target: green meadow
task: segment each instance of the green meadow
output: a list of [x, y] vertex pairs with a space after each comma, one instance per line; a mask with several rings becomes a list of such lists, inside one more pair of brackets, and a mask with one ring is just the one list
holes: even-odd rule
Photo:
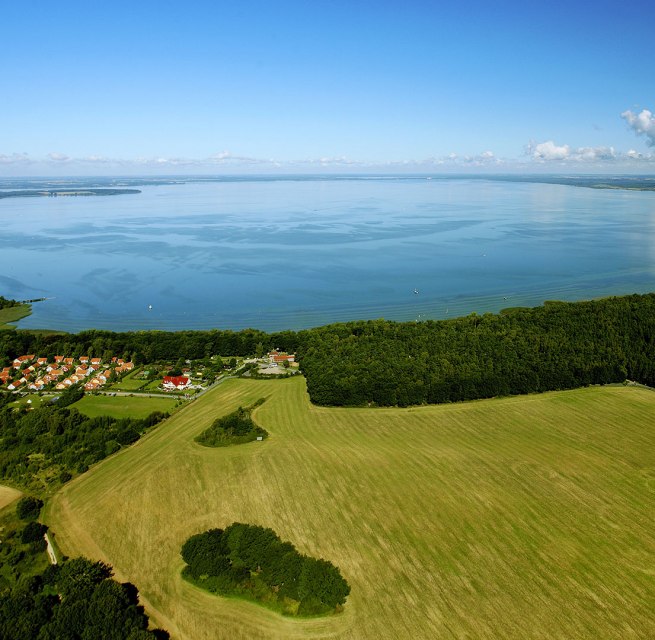
[[162, 397], [130, 396], [86, 395], [71, 406], [89, 417], [106, 416], [117, 418], [144, 418], [153, 412], [158, 411], [163, 413], [172, 411], [175, 406], [175, 399]]
[[[229, 380], [180, 410], [133, 446], [118, 453], [65, 486], [46, 506], [45, 518], [66, 555], [82, 554], [113, 564], [117, 577], [137, 584], [148, 614], [176, 639], [209, 640], [333, 638], [353, 640], [414, 638], [537, 639], [617, 639], [655, 637], [655, 392], [638, 387], [594, 387], [565, 392], [406, 409], [334, 409], [310, 405], [302, 377], [269, 381]], [[303, 620], [287, 618], [248, 601], [211, 595], [182, 579], [180, 547], [190, 535], [237, 521], [270, 527], [301, 552], [333, 562], [353, 588], [342, 614]], [[193, 440], [217, 418], [263, 397], [267, 400], [253, 412], [253, 419], [271, 435], [265, 441], [224, 448], [206, 448]]]
[[19, 320], [31, 314], [31, 306], [28, 304], [22, 304], [12, 307], [7, 307], [0, 309], [0, 330], [7, 329], [11, 329], [15, 328], [15, 323]]

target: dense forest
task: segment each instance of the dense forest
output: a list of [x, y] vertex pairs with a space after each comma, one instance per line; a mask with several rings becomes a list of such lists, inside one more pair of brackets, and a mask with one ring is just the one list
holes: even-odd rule
[[118, 333], [102, 331], [49, 335], [12, 330], [0, 331], [0, 353], [7, 363], [20, 354], [33, 353], [46, 358], [59, 354], [99, 356], [121, 354], [135, 363], [204, 358], [214, 355], [231, 356], [261, 355], [274, 348], [297, 354], [312, 402], [328, 405], [405, 405], [446, 402], [570, 388], [599, 383], [622, 382], [626, 378], [650, 385], [655, 384], [655, 293], [573, 303], [551, 302], [540, 307], [508, 309], [498, 314], [471, 315], [451, 320], [402, 323], [380, 320], [343, 323], [297, 332], [266, 333], [252, 329], [237, 332], [216, 330], [168, 332], [153, 331]]
[[251, 407], [245, 408], [240, 407], [235, 411], [214, 421], [211, 426], [194, 439], [197, 443], [210, 447], [218, 447], [236, 444], [242, 444], [253, 441], [258, 438], [265, 439], [269, 434], [254, 422], [251, 416], [251, 410], [263, 403], [263, 398]]
[[163, 630], [148, 631], [148, 619], [138, 601], [138, 589], [130, 583], [119, 583], [113, 580], [111, 567], [101, 562], [92, 562], [84, 558], [76, 558], [59, 565], [52, 565], [41, 573], [22, 579], [15, 587], [0, 594], [0, 639], [65, 640], [97, 639], [110, 640], [149, 640], [169, 638], [169, 634]]
[[298, 354], [312, 402], [325, 405], [407, 405], [448, 402], [571, 388], [632, 380], [651, 385], [655, 384], [655, 294], [573, 303], [551, 302], [541, 307], [509, 309], [499, 314], [471, 315], [453, 320], [400, 323], [383, 321], [353, 322], [314, 329]]
[[12, 485], [30, 489], [38, 493], [54, 488], [71, 479], [74, 474], [86, 471], [90, 465], [134, 442], [149, 428], [158, 423], [166, 415], [156, 412], [144, 419], [116, 419], [108, 416], [89, 418], [67, 405], [75, 396], [76, 388], [63, 393], [59, 401], [29, 410], [17, 410], [8, 404], [11, 399], [10, 394], [4, 394], [0, 399], [0, 477]]
[[318, 615], [338, 611], [343, 607], [351, 588], [332, 563], [300, 554], [291, 543], [282, 541], [272, 529], [240, 523], [234, 523], [224, 530], [214, 529], [193, 536], [186, 541], [180, 553], [187, 564], [183, 571], [184, 576], [196, 584], [212, 592], [224, 595], [237, 595], [259, 601], [288, 615]]

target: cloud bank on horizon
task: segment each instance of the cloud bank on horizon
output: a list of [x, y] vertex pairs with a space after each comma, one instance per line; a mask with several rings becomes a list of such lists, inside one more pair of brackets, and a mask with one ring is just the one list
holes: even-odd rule
[[[520, 157], [502, 159], [489, 150], [473, 155], [451, 153], [444, 156], [431, 156], [423, 159], [391, 160], [385, 162], [351, 159], [346, 156], [309, 158], [295, 160], [251, 157], [223, 151], [201, 158], [167, 156], [127, 158], [116, 158], [99, 155], [77, 157], [58, 152], [51, 152], [42, 157], [36, 157], [26, 153], [0, 153], [0, 168], [5, 167], [61, 171], [91, 170], [97, 173], [121, 171], [204, 172], [215, 170], [245, 170], [249, 172], [335, 171], [443, 171], [462, 170], [531, 171], [546, 167], [584, 167], [600, 169], [655, 167], [655, 154], [638, 152], [634, 148], [622, 153], [611, 146], [598, 146], [576, 147], [548, 140], [541, 142], [529, 141]], [[645, 137], [647, 146], [655, 146], [655, 117], [649, 109], [643, 109], [637, 113], [627, 109], [621, 115], [635, 135]]]

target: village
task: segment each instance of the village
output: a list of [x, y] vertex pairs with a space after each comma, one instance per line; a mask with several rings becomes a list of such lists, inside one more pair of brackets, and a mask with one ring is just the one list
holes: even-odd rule
[[[211, 384], [220, 370], [226, 368], [241, 372], [248, 377], [253, 373], [267, 375], [285, 374], [289, 367], [297, 367], [294, 354], [272, 351], [262, 358], [238, 360], [232, 357], [224, 362], [217, 355], [211, 358], [212, 366], [185, 360], [185, 365], [176, 370], [172, 364], [147, 365], [136, 369], [134, 363], [118, 357], [105, 358], [85, 356], [74, 357], [59, 355], [49, 358], [31, 354], [18, 356], [0, 371], [0, 387], [18, 393], [62, 391], [75, 385], [83, 386], [85, 393], [114, 389], [134, 391], [185, 392], [204, 389], [200, 381]], [[221, 364], [214, 363], [216, 357]]]
[[101, 388], [111, 381], [115, 381], [122, 375], [133, 370], [134, 366], [133, 362], [116, 357], [112, 357], [110, 361], [103, 363], [103, 359], [84, 356], [77, 358], [60, 355], [55, 356], [51, 361], [46, 357], [39, 357], [34, 354], [25, 354], [14, 359], [11, 366], [4, 367], [0, 373], [0, 383], [10, 391], [19, 390], [42, 391], [47, 389], [56, 390], [63, 390], [79, 383], [84, 383], [84, 391], [93, 391]]

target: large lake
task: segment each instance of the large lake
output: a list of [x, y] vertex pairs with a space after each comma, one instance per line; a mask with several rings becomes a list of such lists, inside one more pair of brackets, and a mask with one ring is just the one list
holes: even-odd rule
[[418, 320], [496, 311], [508, 306], [537, 305], [548, 299], [572, 300], [655, 290], [655, 193], [474, 179], [397, 178], [332, 180], [291, 180], [260, 179], [144, 186], [141, 194], [104, 197], [17, 198], [0, 200], [2, 267], [0, 271], [0, 294], [19, 299], [46, 297], [19, 326], [70, 330], [105, 328], [115, 330], [232, 328], [295, 329], [360, 318]]

